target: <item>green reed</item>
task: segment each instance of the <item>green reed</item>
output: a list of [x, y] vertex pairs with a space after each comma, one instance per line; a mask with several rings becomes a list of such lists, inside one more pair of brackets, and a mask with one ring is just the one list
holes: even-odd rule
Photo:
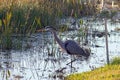
[[[12, 15], [12, 13], [8, 12], [3, 20], [0, 20], [1, 24], [0, 29], [1, 35], [0, 33], [1, 37], [0, 38], [1, 42], [0, 43], [2, 48], [10, 49], [10, 48], [12, 44], [11, 33], [12, 35], [12, 27], [10, 26], [10, 22]], [[4, 23], [4, 27], [3, 25]]]
[[96, 7], [90, 3], [86, 2], [86, 4], [83, 2], [79, 2], [79, 0], [56, 0], [31, 0], [33, 1], [27, 0], [12, 0], [8, 1], [0, 0], [0, 34], [1, 35], [0, 40], [0, 46], [7, 48], [11, 48], [12, 42], [12, 38], [13, 34], [17, 36], [19, 35], [24, 36], [27, 34], [28, 35], [35, 32], [36, 30], [48, 25], [51, 26], [58, 26], [57, 21], [59, 21], [59, 19], [64, 18], [71, 16], [77, 18], [82, 17], [80, 16], [90, 15], [94, 14], [96, 11]]
[[[56, 23], [56, 19], [61, 18], [72, 16], [75, 17], [79, 17], [87, 15], [91, 15], [95, 13], [96, 11], [96, 7], [91, 3], [87, 3], [86, 1], [86, 5], [84, 2], [82, 3], [76, 0], [77, 1], [73, 0], [66, 0], [68, 1], [62, 0], [53, 1], [43, 0], [45, 1], [41, 0], [33, 0], [33, 2], [32, 2], [28, 0], [20, 0], [22, 1], [17, 0], [19, 1], [15, 0], [17, 1], [12, 0], [12, 1], [8, 3], [6, 2], [0, 2], [0, 3], [4, 3], [4, 5], [0, 6], [0, 15], [1, 13], [0, 17], [2, 18], [4, 17], [4, 13], [6, 13], [10, 10], [12, 13], [13, 14], [12, 19], [12, 24], [15, 28], [17, 27], [18, 29], [21, 28], [25, 30], [32, 24], [35, 18], [35, 17], [40, 18], [41, 26], [52, 25], [57, 25]], [[38, 25], [37, 27], [39, 28], [40, 26]], [[73, 13], [72, 11], [73, 9]]]

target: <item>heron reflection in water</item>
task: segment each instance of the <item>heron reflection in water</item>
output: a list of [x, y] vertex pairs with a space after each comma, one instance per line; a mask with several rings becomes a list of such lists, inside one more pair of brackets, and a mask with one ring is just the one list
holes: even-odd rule
[[72, 55], [80, 56], [84, 56], [87, 60], [89, 58], [90, 54], [90, 52], [89, 51], [84, 49], [77, 44], [74, 40], [67, 40], [64, 42], [60, 40], [56, 34], [56, 30], [52, 27], [50, 26], [46, 26], [44, 30], [47, 31], [53, 32], [51, 33], [53, 34], [55, 39], [59, 45], [60, 47], [61, 49], [62, 47], [62, 51], [63, 50], [69, 54], [70, 56], [71, 54], [71, 68], [72, 66]]

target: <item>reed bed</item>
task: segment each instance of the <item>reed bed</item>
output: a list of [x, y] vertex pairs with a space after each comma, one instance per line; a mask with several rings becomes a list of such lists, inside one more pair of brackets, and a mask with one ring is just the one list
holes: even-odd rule
[[35, 27], [40, 28], [38, 27], [49, 25], [57, 25], [56, 23], [57, 19], [62, 18], [68, 17], [70, 16], [75, 17], [79, 17], [87, 15], [91, 15], [95, 13], [96, 11], [96, 6], [91, 3], [79, 2], [79, 0], [56, 0], [58, 1], [52, 0], [11, 0], [7, 1], [5, 0], [1, 0], [0, 3], [1, 4], [0, 7], [0, 19], [2, 19], [3, 20], [6, 15], [4, 15], [8, 12], [11, 12], [12, 14], [12, 18], [11, 23], [12, 27], [19, 28], [17, 29], [22, 28], [23, 32], [24, 30], [26, 31], [32, 24]]
[[69, 16], [78, 18], [87, 15], [93, 15], [97, 10], [96, 6], [91, 3], [87, 2], [81, 2], [78, 0], [0, 0], [0, 37], [0, 48], [3, 47], [10, 49], [12, 44], [12, 40], [11, 36], [16, 35], [17, 37], [19, 33], [20, 34], [24, 35], [34, 33], [36, 30], [48, 25], [51, 26], [57, 26], [58, 21], [62, 18], [64, 18], [69, 17]]

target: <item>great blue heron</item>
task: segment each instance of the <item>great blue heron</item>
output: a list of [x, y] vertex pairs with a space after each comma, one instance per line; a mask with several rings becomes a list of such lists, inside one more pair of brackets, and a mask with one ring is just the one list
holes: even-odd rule
[[[44, 30], [52, 32], [54, 36], [55, 40], [56, 40], [60, 47], [61, 48], [63, 48], [61, 49], [65, 51], [70, 55], [75, 55], [82, 56], [86, 57], [86, 60], [90, 55], [90, 54], [88, 50], [85, 50], [78, 45], [74, 40], [68, 40], [64, 42], [60, 40], [56, 34], [56, 30], [52, 27], [48, 26], [44, 28], [46, 29]], [[71, 61], [71, 65], [72, 67], [72, 63]]]

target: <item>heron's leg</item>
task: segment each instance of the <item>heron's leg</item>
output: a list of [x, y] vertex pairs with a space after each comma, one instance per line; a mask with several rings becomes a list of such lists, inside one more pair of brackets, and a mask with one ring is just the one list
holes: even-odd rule
[[71, 55], [71, 74], [72, 72], [72, 59], [73, 55]]
[[73, 71], [74, 73], [75, 67], [73, 67], [73, 62], [77, 61], [76, 60], [74, 55], [71, 55], [71, 63], [70, 61], [71, 65], [71, 74]]
[[73, 55], [71, 55], [71, 63], [70, 61], [71, 65], [71, 73], [74, 72], [75, 68], [74, 66], [73, 68], [73, 62], [76, 61], [75, 56]]
[[[73, 61], [74, 63], [77, 59], [76, 60], [74, 55], [70, 55], [71, 61], [65, 65], [69, 65], [70, 63], [71, 73], [74, 71], [72, 69], [76, 70], [75, 69], [75, 67], [73, 67]], [[74, 58], [74, 59], [73, 60], [73, 58]]]

